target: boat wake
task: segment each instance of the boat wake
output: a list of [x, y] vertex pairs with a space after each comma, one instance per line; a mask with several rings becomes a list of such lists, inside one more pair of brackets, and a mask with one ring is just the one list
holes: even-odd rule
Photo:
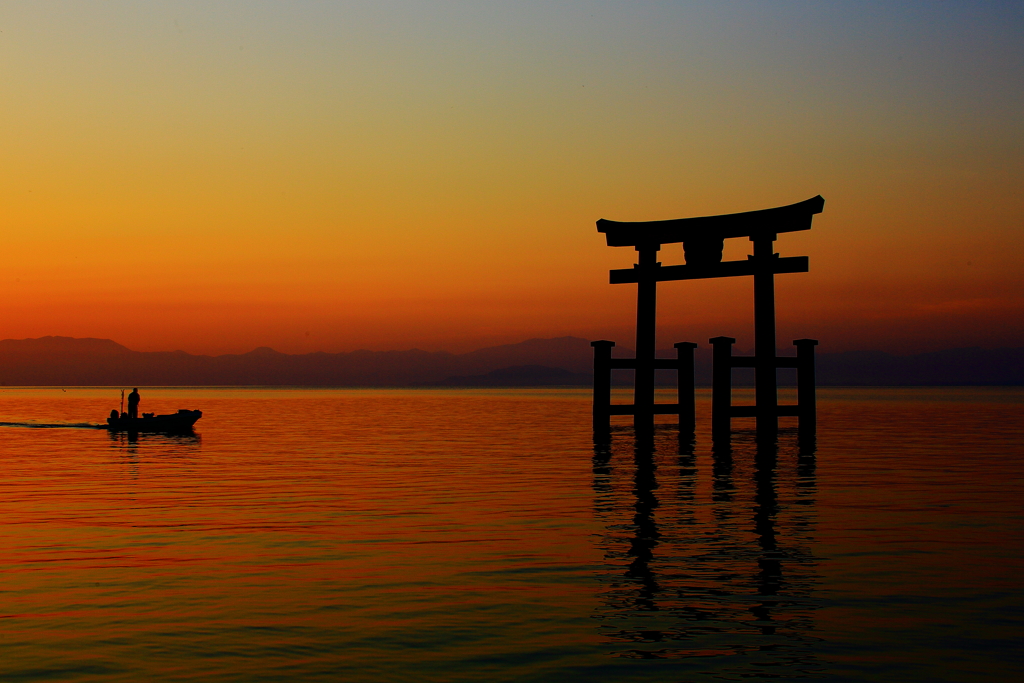
[[106, 429], [106, 425], [101, 425], [93, 423], [73, 423], [67, 422], [53, 423], [31, 422], [33, 421], [18, 422], [0, 421], [0, 427], [16, 427], [40, 429]]

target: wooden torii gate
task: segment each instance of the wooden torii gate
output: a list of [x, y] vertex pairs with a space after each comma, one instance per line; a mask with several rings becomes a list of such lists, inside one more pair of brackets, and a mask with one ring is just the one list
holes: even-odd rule
[[[777, 208], [733, 214], [647, 222], [596, 221], [598, 232], [605, 234], [609, 247], [633, 246], [639, 254], [634, 268], [609, 271], [611, 284], [636, 283], [638, 287], [635, 359], [612, 359], [613, 341], [594, 341], [594, 401], [593, 414], [595, 430], [608, 430], [612, 414], [633, 415], [635, 428], [652, 428], [655, 414], [679, 414], [680, 429], [694, 429], [694, 388], [693, 351], [698, 344], [690, 342], [676, 343], [677, 359], [656, 359], [656, 288], [659, 281], [688, 280], [751, 275], [754, 279], [754, 326], [755, 350], [753, 358], [732, 356], [733, 337], [716, 337], [708, 341], [713, 345], [712, 432], [718, 436], [729, 435], [732, 417], [755, 417], [759, 437], [777, 433], [779, 415], [799, 415], [801, 432], [808, 433], [815, 429], [814, 339], [796, 339], [797, 357], [776, 356], [776, 336], [774, 275], [809, 271], [808, 257], [781, 257], [773, 251], [777, 234], [811, 229], [812, 216], [823, 211], [824, 199], [818, 196], [802, 202]], [[753, 367], [755, 372], [755, 406], [733, 406], [731, 400], [731, 370], [735, 367]], [[611, 404], [611, 369], [635, 369], [633, 404]], [[677, 404], [655, 404], [655, 369], [675, 369], [679, 376]], [[781, 367], [798, 369], [798, 405], [778, 406], [776, 369]], [[722, 261], [724, 239], [746, 237], [753, 243], [753, 254], [741, 261]], [[664, 266], [656, 260], [662, 244], [683, 243], [685, 264]]]

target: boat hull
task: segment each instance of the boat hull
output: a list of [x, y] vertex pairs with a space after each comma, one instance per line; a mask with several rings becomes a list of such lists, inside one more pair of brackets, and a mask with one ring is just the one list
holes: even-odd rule
[[149, 417], [136, 418], [122, 417], [111, 417], [107, 419], [108, 428], [112, 431], [143, 432], [184, 432], [191, 431], [194, 425], [202, 416], [202, 412], [198, 410], [180, 410], [176, 413], [168, 415], [156, 415]]

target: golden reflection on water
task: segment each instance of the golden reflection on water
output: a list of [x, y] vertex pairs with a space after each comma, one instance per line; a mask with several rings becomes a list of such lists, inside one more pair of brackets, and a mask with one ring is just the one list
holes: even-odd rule
[[[275, 390], [143, 389], [145, 411], [204, 410], [193, 436], [111, 434], [94, 427], [120, 399], [116, 389], [2, 389], [0, 393], [0, 618], [0, 678], [102, 680], [684, 680], [701, 674], [727, 679], [821, 677], [831, 680], [998, 680], [1020, 666], [1022, 537], [1021, 472], [1023, 393], [1018, 390], [822, 390], [817, 444], [798, 443], [795, 433], [784, 430], [775, 446], [758, 448], [741, 420], [730, 445], [712, 444], [703, 430], [691, 438], [665, 425], [645, 444], [623, 425], [604, 443], [592, 441], [588, 392], [576, 390]], [[707, 425], [707, 395], [700, 394], [698, 424]]]

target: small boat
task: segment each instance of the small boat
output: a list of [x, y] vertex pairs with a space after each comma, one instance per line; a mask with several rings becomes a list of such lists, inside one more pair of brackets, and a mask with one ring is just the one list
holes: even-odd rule
[[108, 428], [113, 431], [144, 432], [187, 432], [191, 430], [196, 421], [202, 417], [202, 411], [180, 409], [176, 414], [156, 415], [149, 413], [144, 413], [142, 418], [130, 418], [124, 413], [119, 414], [117, 410], [113, 410], [107, 420]]

